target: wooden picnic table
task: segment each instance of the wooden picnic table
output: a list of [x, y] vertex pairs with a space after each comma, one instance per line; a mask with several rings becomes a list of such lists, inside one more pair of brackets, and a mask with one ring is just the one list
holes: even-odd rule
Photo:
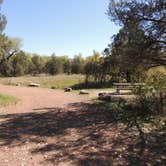
[[131, 90], [131, 91], [135, 90], [135, 89], [145, 85], [145, 83], [113, 83], [113, 84], [116, 88], [116, 93], [119, 94], [120, 94], [120, 91], [123, 90]]

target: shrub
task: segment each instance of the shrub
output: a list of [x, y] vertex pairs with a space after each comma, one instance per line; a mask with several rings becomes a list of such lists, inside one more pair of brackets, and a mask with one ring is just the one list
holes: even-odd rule
[[166, 75], [164, 75], [160, 73], [159, 73], [149, 77], [145, 87], [142, 88], [137, 91], [138, 98], [137, 99], [137, 104], [140, 108], [141, 109], [150, 113], [155, 114], [153, 113], [157, 114], [162, 113], [166, 111]]

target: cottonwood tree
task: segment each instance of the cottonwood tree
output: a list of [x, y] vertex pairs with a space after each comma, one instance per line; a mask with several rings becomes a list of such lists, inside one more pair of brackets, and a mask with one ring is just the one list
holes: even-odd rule
[[[6, 25], [7, 21], [5, 16], [1, 13], [0, 14], [0, 33], [1, 35]], [[2, 2], [3, 4], [3, 0], [0, 0], [0, 9], [1, 7]]]
[[[4, 63], [3, 62], [7, 60], [16, 53], [19, 49], [21, 45], [21, 40], [17, 38], [11, 38], [7, 37], [4, 33], [3, 35], [3, 31], [6, 25], [7, 21], [5, 16], [1, 13], [0, 14], [0, 64]], [[0, 8], [2, 3], [3, 1], [4, 0], [0, 0]]]
[[12, 76], [19, 76], [23, 75], [28, 74], [29, 71], [30, 61], [29, 57], [24, 53], [26, 52], [21, 51], [15, 54], [15, 55], [10, 58], [10, 60], [9, 60], [13, 69], [12, 70]]
[[7, 60], [16, 53], [20, 50], [21, 44], [21, 39], [17, 38], [10, 38], [6, 36], [3, 34], [4, 35], [0, 35], [0, 63], [3, 63], [3, 61]]

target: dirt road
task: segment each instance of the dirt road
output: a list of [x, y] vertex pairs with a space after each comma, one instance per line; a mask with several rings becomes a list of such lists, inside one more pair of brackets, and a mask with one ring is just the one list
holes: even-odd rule
[[[10, 94], [20, 99], [18, 104], [0, 109], [0, 166], [87, 166], [136, 165], [146, 165], [146, 163], [153, 165], [163, 165], [166, 159], [160, 157], [165, 155], [164, 142], [161, 138], [165, 138], [163, 135], [157, 142], [158, 144], [153, 143], [148, 145], [150, 146], [141, 153], [140, 154], [139, 145], [138, 133], [134, 131], [126, 131], [125, 125], [116, 122], [110, 110], [103, 112], [102, 107], [91, 103], [87, 96], [81, 96], [74, 93], [65, 93], [60, 90], [55, 90], [38, 88], [16, 87], [0, 85], [0, 93]], [[155, 159], [154, 161], [150, 159]]]
[[36, 111], [33, 109], [48, 107], [65, 107], [70, 103], [79, 102], [88, 100], [87, 96], [81, 96], [74, 93], [64, 93], [64, 91], [62, 90], [56, 90], [40, 88], [21, 87], [7, 86], [0, 85], [0, 93], [3, 93], [12, 95], [18, 98], [20, 101], [16, 106], [16, 108], [15, 109], [12, 105], [12, 113], [21, 113], [32, 112]]
[[[48, 146], [50, 144], [46, 140], [47, 136], [50, 142], [57, 143], [52, 138], [52, 134], [46, 134], [46, 130], [50, 130], [45, 128], [44, 123], [48, 124], [50, 120], [50, 129], [54, 128], [54, 124], [57, 117], [56, 114], [66, 110], [68, 111], [69, 109], [74, 110], [70, 104], [72, 105], [72, 103], [87, 102], [88, 101], [87, 96], [80, 96], [74, 93], [65, 93], [61, 90], [56, 90], [37, 88], [22, 87], [18, 87], [6, 86], [0, 85], [0, 92], [2, 93], [11, 95], [16, 97], [20, 100], [16, 105], [8, 106], [10, 107], [0, 108], [0, 110], [2, 115], [0, 119], [1, 124], [0, 129], [0, 166], [25, 166], [42, 165], [42, 162], [48, 158], [43, 153], [37, 154], [29, 152], [36, 148], [44, 146]], [[50, 162], [48, 163], [43, 163], [43, 165], [53, 165], [55, 164]], [[37, 130], [34, 135], [34, 131], [30, 132], [28, 128]], [[57, 131], [52, 131], [53, 135]], [[4, 116], [3, 114], [9, 114]], [[41, 135], [40, 137], [40, 133], [44, 133]], [[38, 133], [36, 136], [36, 132]]]

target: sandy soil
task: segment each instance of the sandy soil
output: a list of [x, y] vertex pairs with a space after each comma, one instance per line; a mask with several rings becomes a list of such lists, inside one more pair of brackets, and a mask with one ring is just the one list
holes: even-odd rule
[[[87, 96], [81, 96], [74, 93], [65, 93], [60, 90], [54, 90], [38, 88], [18, 87], [6, 86], [0, 85], [0, 93], [10, 94], [20, 99], [19, 103], [15, 105], [3, 108], [0, 108], [1, 113], [0, 116], [0, 166], [92, 166], [131, 165], [146, 165], [147, 163], [160, 165], [164, 164], [165, 159], [160, 157], [166, 152], [164, 148], [162, 152], [163, 144], [160, 142], [161, 147], [158, 147], [159, 151], [153, 150], [153, 146], [146, 150], [140, 155], [138, 146], [138, 133], [134, 131], [126, 131], [124, 125], [119, 123], [115, 123], [113, 117], [109, 113], [105, 113], [97, 107], [92, 104]], [[158, 157], [155, 162], [149, 159], [155, 157]], [[159, 157], [160, 161], [157, 160]]]

